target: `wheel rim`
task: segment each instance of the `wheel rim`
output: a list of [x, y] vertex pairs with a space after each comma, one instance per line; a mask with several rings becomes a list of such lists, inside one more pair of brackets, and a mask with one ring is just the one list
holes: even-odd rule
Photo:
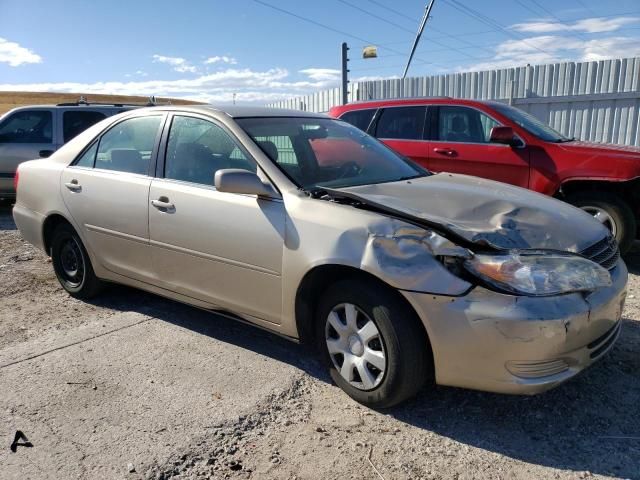
[[60, 261], [61, 273], [65, 281], [73, 287], [81, 286], [84, 276], [84, 260], [80, 246], [74, 238], [70, 238], [65, 240], [60, 249]]
[[327, 316], [325, 328], [325, 338], [328, 351], [334, 365], [344, 380], [354, 387], [360, 390], [370, 390], [376, 388], [383, 380], [386, 368], [386, 355], [382, 338], [377, 326], [369, 316], [356, 306], [349, 303], [343, 303], [335, 306]]
[[597, 220], [609, 229], [612, 233], [614, 237], [617, 235], [617, 226], [615, 221], [612, 217], [607, 211], [600, 207], [592, 206], [582, 206], [581, 208], [585, 211], [593, 216]]

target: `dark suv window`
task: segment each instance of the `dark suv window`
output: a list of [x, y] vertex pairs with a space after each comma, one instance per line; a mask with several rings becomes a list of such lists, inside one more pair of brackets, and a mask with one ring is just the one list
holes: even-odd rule
[[384, 109], [377, 123], [376, 137], [384, 139], [395, 139], [418, 140], [423, 139], [423, 134], [425, 119], [426, 107], [422, 106], [412, 106], [410, 107], [392, 107]]
[[499, 125], [496, 121], [478, 110], [472, 108], [460, 106], [439, 106], [438, 135], [438, 140], [445, 141], [465, 143], [489, 143], [490, 139], [490, 133], [492, 128]]
[[145, 117], [136, 117], [122, 121], [106, 132], [100, 139], [95, 160], [95, 168], [140, 174], [147, 174], [151, 157], [162, 118], [161, 116], [149, 116]]
[[91, 126], [107, 117], [105, 114], [97, 111], [88, 111], [72, 110], [63, 112], [63, 134], [64, 142], [67, 142]]
[[48, 111], [29, 110], [16, 112], [3, 121], [0, 125], [0, 143], [52, 143], [52, 113]]
[[362, 130], [366, 132], [377, 109], [366, 109], [364, 110], [356, 110], [347, 112], [340, 117], [341, 120], [345, 121]]

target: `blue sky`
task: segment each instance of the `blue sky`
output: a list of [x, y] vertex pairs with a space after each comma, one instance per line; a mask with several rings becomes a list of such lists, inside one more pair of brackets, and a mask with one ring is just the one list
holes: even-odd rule
[[[285, 0], [55, 0], [0, 0], [0, 91], [14, 90], [167, 95], [216, 102], [230, 102], [235, 92], [237, 101], [262, 103], [339, 85], [339, 49], [341, 41], [349, 42], [351, 79], [400, 76], [427, 0], [324, 0], [320, 2]], [[410, 71], [409, 76], [552, 62], [563, 60], [593, 60], [640, 55], [640, 1], [620, 0], [609, 2], [589, 0], [437, 0]], [[361, 52], [366, 43], [378, 46], [379, 59], [362, 60]]]

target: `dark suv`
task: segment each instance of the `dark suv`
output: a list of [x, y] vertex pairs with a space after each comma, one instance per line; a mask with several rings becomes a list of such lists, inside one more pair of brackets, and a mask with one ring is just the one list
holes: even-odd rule
[[14, 199], [15, 193], [13, 182], [16, 170], [20, 163], [29, 160], [48, 157], [65, 143], [92, 125], [108, 117], [143, 105], [109, 104], [89, 103], [82, 99], [78, 102], [53, 105], [43, 105], [19, 107], [12, 110], [0, 117], [0, 198]]

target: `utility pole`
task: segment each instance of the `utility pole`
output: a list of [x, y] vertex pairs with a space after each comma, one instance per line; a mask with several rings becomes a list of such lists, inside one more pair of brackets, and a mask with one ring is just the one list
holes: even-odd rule
[[402, 77], [404, 79], [406, 76], [414, 54], [428, 19], [435, 0], [430, 0], [430, 1], [426, 8], [425, 7], [425, 12], [420, 24], [414, 43], [411, 50], [409, 58]]
[[342, 82], [342, 104], [345, 105], [348, 103], [348, 82], [349, 84], [348, 75], [349, 71], [348, 66], [349, 59], [348, 58], [348, 51], [349, 49], [346, 42], [343, 42], [341, 46], [341, 60]]

